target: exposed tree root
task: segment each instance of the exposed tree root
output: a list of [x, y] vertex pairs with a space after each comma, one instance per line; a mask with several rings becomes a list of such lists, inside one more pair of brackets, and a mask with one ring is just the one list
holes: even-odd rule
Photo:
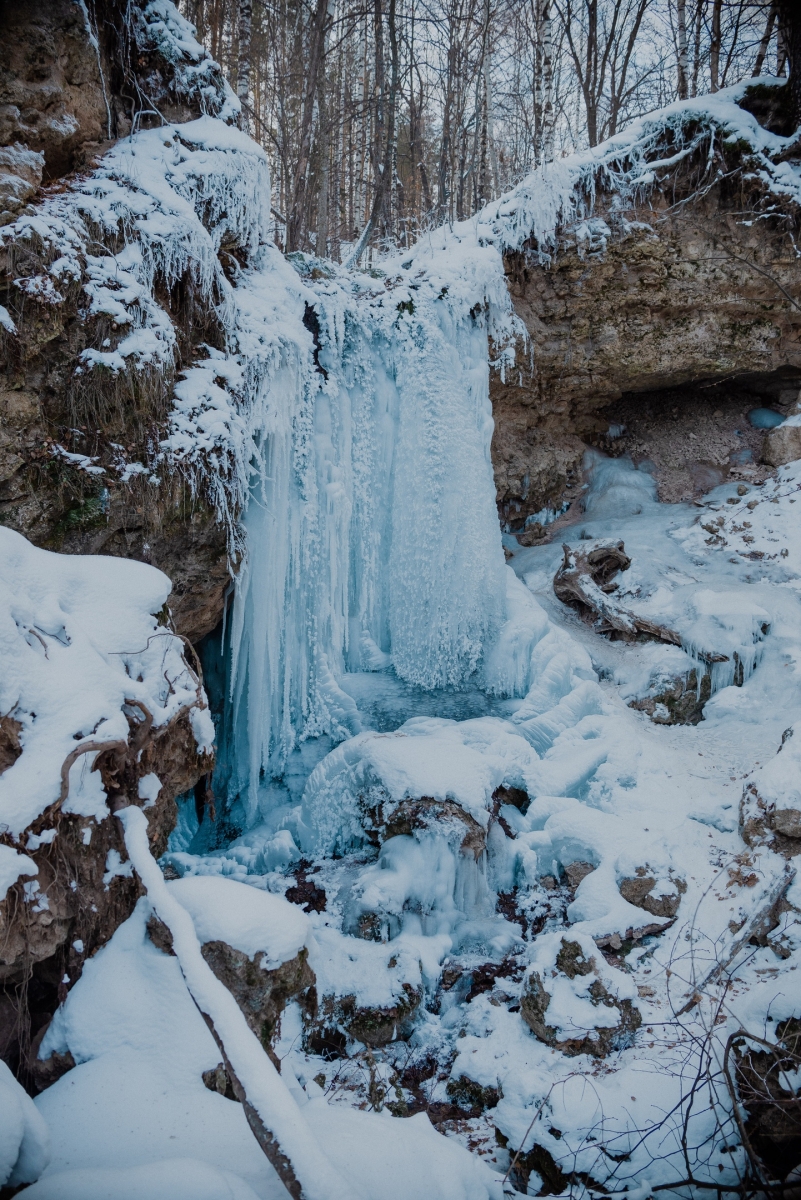
[[[627, 570], [631, 563], [622, 542], [588, 546], [586, 550], [572, 548], [563, 542], [564, 559], [554, 577], [553, 586], [557, 598], [579, 611], [584, 620], [592, 624], [597, 632], [632, 642], [641, 636], [682, 647], [684, 641], [677, 631], [637, 615], [610, 598], [619, 586], [613, 579], [618, 572]], [[695, 656], [708, 664], [728, 661], [728, 656], [713, 652], [699, 651]]]

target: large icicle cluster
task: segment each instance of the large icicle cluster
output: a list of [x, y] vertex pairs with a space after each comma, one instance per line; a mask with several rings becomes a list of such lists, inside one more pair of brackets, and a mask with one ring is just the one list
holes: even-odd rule
[[[489, 447], [492, 427], [488, 396], [487, 324], [507, 317], [502, 277], [491, 252], [486, 253], [470, 292], [490, 308], [471, 314], [460, 294], [451, 295], [452, 274], [403, 265], [382, 280], [338, 278], [285, 292], [285, 304], [313, 306], [320, 329], [316, 371], [308, 358], [285, 359], [265, 390], [252, 499], [245, 516], [249, 556], [238, 587], [232, 620], [234, 723], [240, 786], [250, 788], [249, 814], [252, 820], [260, 770], [279, 774], [298, 734], [357, 733], [360, 724], [352, 701], [336, 683], [345, 670], [381, 669], [391, 663], [401, 678], [427, 688], [459, 685], [476, 670], [485, 648], [503, 621], [503, 560], [495, 510]], [[253, 324], [268, 296], [274, 296], [274, 273], [254, 272], [242, 284]]]

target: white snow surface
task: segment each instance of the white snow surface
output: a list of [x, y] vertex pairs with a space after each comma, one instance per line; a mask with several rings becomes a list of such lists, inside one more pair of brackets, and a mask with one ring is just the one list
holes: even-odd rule
[[[185, 985], [179, 961], [200, 1004], [209, 1011], [253, 1103], [263, 1112], [264, 1094], [257, 1081], [266, 1072], [284, 1097], [271, 1125], [287, 1150], [301, 1138], [312, 1139], [296, 1162], [309, 1196], [353, 1195], [365, 1200], [429, 1200], [433, 1180], [443, 1200], [499, 1200], [500, 1192], [491, 1172], [456, 1144], [436, 1133], [424, 1116], [408, 1122], [381, 1115], [332, 1108], [309, 1086], [308, 1095], [294, 1079], [288, 1061], [280, 1077], [247, 1027], [232, 997], [212, 975], [205, 985], [202, 959], [193, 965], [191, 943], [195, 936], [155, 865], [148, 869], [144, 818], [138, 809], [123, 810], [127, 843], [151, 895], [89, 964], [48, 1031], [41, 1053], [70, 1049], [79, 1065], [38, 1099], [38, 1107], [54, 1132], [53, 1159], [32, 1196], [56, 1197], [63, 1182], [67, 1198], [85, 1181], [89, 1198], [106, 1196], [101, 1187], [118, 1186], [123, 1197], [136, 1180], [152, 1181], [155, 1197], [175, 1178], [165, 1158], [186, 1160], [186, 1178], [193, 1181], [209, 1164], [209, 1189], [219, 1173], [221, 1190], [207, 1194], [244, 1200], [250, 1187], [263, 1200], [285, 1198], [287, 1193], [250, 1134], [241, 1107], [206, 1089], [199, 1076], [220, 1060], [217, 1048]], [[158, 952], [146, 936], [146, 923], [152, 904], [171, 927], [179, 959]], [[220, 880], [222, 887], [236, 894], [237, 884]], [[223, 992], [218, 1003], [210, 993]]]
[[32, 1100], [17, 1081], [5, 1063], [0, 1059], [0, 1186], [16, 1187], [36, 1180], [46, 1167], [50, 1157], [50, 1139], [47, 1124], [37, 1110]]
[[29, 1200], [141, 1200], [145, 1197], [149, 1200], [257, 1200], [257, 1193], [239, 1176], [195, 1159], [172, 1158], [164, 1161], [121, 1168], [85, 1168], [51, 1174], [24, 1191]]
[[190, 915], [200, 942], [222, 941], [251, 957], [261, 954], [260, 967], [271, 970], [297, 955], [306, 944], [310, 935], [310, 923], [302, 910], [280, 897], [264, 892], [257, 892], [238, 882], [216, 877], [197, 877], [172, 881], [167, 890]]

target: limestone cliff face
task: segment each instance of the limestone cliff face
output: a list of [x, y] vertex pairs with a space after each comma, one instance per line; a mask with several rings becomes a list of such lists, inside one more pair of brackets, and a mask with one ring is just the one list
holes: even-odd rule
[[[109, 317], [90, 315], [80, 281], [67, 282], [58, 303], [33, 289], [23, 293], [17, 283], [41, 271], [35, 241], [7, 241], [0, 250], [0, 302], [15, 316], [16, 333], [0, 332], [0, 520], [41, 547], [73, 553], [110, 554], [140, 559], [164, 570], [175, 584], [170, 603], [177, 629], [196, 641], [219, 622], [229, 575], [225, 534], [208, 505], [177, 476], [163, 478], [156, 489], [139, 475], [124, 482], [112, 473], [93, 477], [52, 452], [54, 445], [105, 461], [115, 454], [146, 460], [148, 447], [156, 442], [169, 404], [170, 380], [109, 378], [101, 387], [78, 388], [75, 370], [81, 351], [114, 331]], [[6, 225], [90, 169], [101, 154], [135, 127], [194, 119], [224, 87], [218, 68], [206, 60], [202, 90], [186, 78], [180, 56], [170, 56], [158, 21], [145, 4], [82, 4], [75, 0], [34, 0], [24, 5], [5, 3], [0, 7], [0, 224]], [[190, 361], [199, 343], [218, 344], [220, 335], [215, 313], [195, 303], [191, 281], [180, 280], [160, 298], [177, 331], [181, 362]]]
[[[85, 164], [88, 155], [111, 136], [110, 113], [106, 106], [98, 50], [89, 42], [85, 18], [79, 5], [67, 0], [41, 1], [23, 4], [7, 2], [0, 7], [0, 25], [4, 32], [0, 49], [0, 143], [5, 149], [4, 176], [0, 183], [6, 214], [20, 209], [34, 194], [41, 180], [52, 181]], [[6, 159], [13, 150], [27, 154], [28, 190], [12, 182], [16, 164]]]
[[[743, 410], [766, 402], [785, 407], [795, 400], [801, 380], [801, 309], [797, 301], [799, 212], [794, 204], [778, 205], [752, 173], [737, 146], [723, 145], [705, 183], [700, 153], [643, 190], [636, 204], [621, 206], [619, 194], [599, 189], [591, 220], [561, 231], [553, 260], [542, 266], [529, 245], [505, 258], [513, 306], [525, 324], [531, 344], [518, 352], [517, 370], [491, 384], [496, 427], [493, 456], [501, 516], [517, 529], [528, 516], [575, 493], [582, 455], [589, 443], [614, 452], [631, 447], [603, 440], [611, 423], [630, 426], [649, 404], [654, 418], [662, 392], [667, 415], [703, 420], [706, 412], [728, 420], [729, 451], [743, 450]], [[673, 432], [688, 463], [724, 465], [720, 446], [707, 445], [713, 433], [690, 441], [674, 420]]]

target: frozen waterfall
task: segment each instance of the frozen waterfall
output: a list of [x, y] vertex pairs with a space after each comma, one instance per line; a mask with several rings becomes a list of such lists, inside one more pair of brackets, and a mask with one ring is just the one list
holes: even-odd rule
[[[337, 738], [359, 732], [360, 720], [354, 701], [338, 686], [343, 672], [394, 668], [398, 677], [422, 688], [460, 688], [474, 671], [505, 616], [504, 566], [491, 465], [487, 306], [474, 308], [450, 299], [447, 288], [424, 277], [410, 288], [355, 288], [340, 280], [294, 285], [294, 318], [310, 327], [286, 342], [280, 366], [261, 381], [260, 426], [255, 435], [251, 493], [244, 518], [248, 556], [236, 588], [230, 625], [231, 791], [241, 794], [249, 822], [255, 818], [260, 775], [279, 775], [297, 739], [331, 732]], [[264, 277], [253, 276], [251, 288], [265, 288]]]

